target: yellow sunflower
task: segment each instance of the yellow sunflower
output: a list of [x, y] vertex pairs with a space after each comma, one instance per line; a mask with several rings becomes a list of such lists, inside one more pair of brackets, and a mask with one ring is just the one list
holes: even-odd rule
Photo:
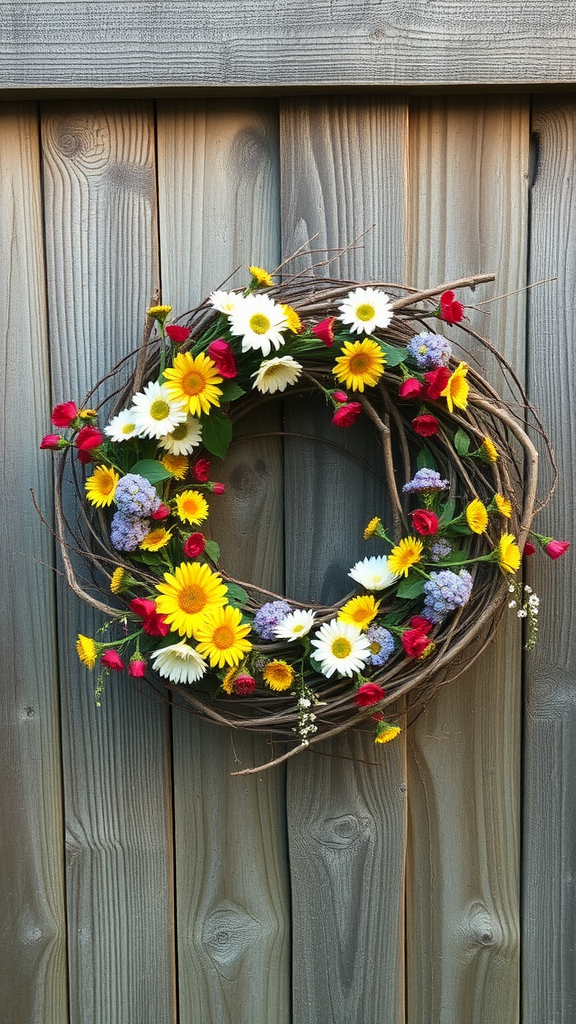
[[194, 525], [198, 525], [208, 517], [209, 511], [208, 503], [201, 493], [195, 490], [185, 490], [176, 496], [177, 513], [182, 521]]
[[496, 446], [490, 438], [485, 437], [480, 445], [479, 452], [482, 458], [487, 462], [494, 463], [498, 461], [499, 454]]
[[263, 679], [270, 689], [280, 692], [289, 689], [293, 683], [294, 673], [292, 667], [283, 660], [277, 659], [268, 662], [263, 671]]
[[98, 656], [98, 647], [94, 640], [79, 633], [76, 644], [76, 649], [80, 662], [89, 669], [93, 669]]
[[466, 378], [468, 370], [468, 365], [462, 361], [456, 368], [450, 377], [445, 388], [440, 394], [446, 398], [449, 411], [452, 413], [454, 406], [461, 409], [466, 409], [469, 390], [469, 384]]
[[232, 666], [237, 666], [252, 648], [252, 643], [245, 638], [250, 631], [250, 624], [242, 624], [240, 610], [227, 605], [222, 607], [214, 607], [209, 609], [195, 632], [198, 653], [208, 659], [212, 668], [222, 668], [227, 665]]
[[294, 308], [286, 304], [281, 304], [282, 310], [286, 319], [289, 330], [296, 334], [300, 333], [302, 330], [302, 323], [300, 317]]
[[498, 562], [501, 569], [509, 573], [515, 573], [519, 568], [521, 561], [521, 553], [516, 543], [514, 535], [510, 534], [503, 534], [498, 544], [497, 551]]
[[165, 321], [172, 309], [172, 306], [168, 305], [156, 305], [146, 309], [147, 316], [152, 317], [161, 322]]
[[269, 287], [273, 286], [273, 279], [269, 272], [258, 266], [250, 266], [249, 271], [252, 276], [259, 286]]
[[204, 352], [195, 357], [188, 352], [177, 354], [174, 360], [173, 367], [165, 370], [164, 374], [167, 392], [172, 400], [186, 403], [187, 411], [193, 416], [209, 415], [211, 406], [219, 406], [222, 391], [217, 385], [221, 384], [223, 379], [219, 374], [215, 364]]
[[183, 562], [171, 573], [164, 573], [164, 582], [156, 585], [159, 595], [156, 601], [157, 611], [165, 617], [171, 629], [183, 636], [191, 637], [202, 621], [205, 614], [210, 608], [223, 606], [226, 602], [227, 589], [220, 576], [212, 571], [207, 565], [196, 562]]
[[475, 498], [466, 506], [465, 515], [468, 526], [473, 533], [480, 534], [485, 533], [488, 523], [488, 513], [486, 507], [479, 499]]
[[364, 531], [364, 539], [366, 540], [370, 539], [376, 535], [381, 524], [381, 519], [378, 517], [373, 517], [369, 522], [366, 527]]
[[113, 572], [110, 582], [110, 591], [114, 594], [122, 593], [125, 578], [127, 574], [125, 569], [119, 565]]
[[189, 462], [188, 458], [184, 455], [178, 455], [166, 454], [160, 459], [161, 463], [173, 476], [177, 480], [183, 480], [188, 470]]
[[379, 604], [372, 595], [366, 595], [353, 598], [347, 602], [341, 609], [338, 615], [338, 620], [356, 625], [360, 630], [365, 630], [377, 615], [379, 608]]
[[377, 342], [369, 338], [353, 342], [345, 342], [342, 348], [343, 354], [337, 358], [333, 373], [337, 380], [351, 390], [363, 392], [366, 386], [374, 386], [384, 373], [385, 357], [383, 350]]
[[101, 465], [96, 468], [91, 476], [87, 478], [85, 485], [87, 498], [91, 503], [97, 507], [109, 506], [114, 499], [117, 484], [120, 478], [119, 474], [113, 469], [107, 466]]
[[142, 549], [154, 552], [159, 550], [166, 546], [172, 538], [172, 533], [163, 527], [161, 527], [149, 532], [140, 543], [139, 547]]
[[512, 505], [509, 499], [500, 494], [494, 494], [494, 504], [501, 515], [506, 518], [511, 518], [512, 512]]
[[391, 725], [385, 722], [380, 722], [377, 727], [377, 731], [375, 739], [375, 742], [381, 744], [386, 743], [394, 739], [401, 731], [400, 727], [395, 725]]
[[401, 539], [397, 546], [393, 548], [388, 558], [388, 568], [394, 575], [398, 576], [402, 575], [407, 576], [410, 568], [414, 565], [421, 561], [423, 550], [423, 543], [419, 540], [413, 537], [410, 537]]

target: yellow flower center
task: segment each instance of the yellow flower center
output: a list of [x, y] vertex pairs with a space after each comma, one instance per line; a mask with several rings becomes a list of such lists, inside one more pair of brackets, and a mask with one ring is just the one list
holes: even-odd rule
[[182, 391], [186, 394], [191, 397], [195, 396], [202, 392], [206, 386], [206, 377], [195, 369], [184, 376], [181, 383]]
[[371, 305], [367, 303], [363, 303], [358, 306], [356, 310], [356, 315], [357, 319], [363, 322], [369, 321], [375, 317], [375, 308]]
[[107, 496], [115, 489], [116, 481], [111, 477], [102, 477], [100, 484], [100, 489], [102, 494]]
[[233, 630], [227, 625], [223, 624], [215, 629], [212, 638], [212, 645], [221, 650], [227, 649], [233, 645], [235, 639]]
[[199, 503], [193, 496], [189, 496], [181, 501], [181, 507], [182, 511], [190, 515], [194, 515], [198, 513], [199, 507]]
[[135, 426], [133, 423], [125, 423], [121, 429], [121, 433], [128, 435], [132, 434], [134, 432]]
[[350, 357], [349, 364], [349, 373], [360, 375], [371, 367], [371, 362], [367, 353], [363, 352], [358, 352]]
[[303, 629], [305, 624], [299, 623], [293, 626], [292, 632], [296, 634], [300, 633]]
[[263, 335], [271, 328], [271, 320], [264, 314], [260, 313], [256, 313], [249, 319], [249, 325], [252, 332], [259, 335]]
[[181, 590], [178, 596], [178, 604], [181, 610], [187, 614], [198, 614], [205, 607], [206, 601], [206, 594], [202, 586], [197, 584], [191, 584], [186, 588]]
[[348, 639], [344, 637], [339, 637], [334, 640], [331, 649], [332, 655], [337, 658], [344, 659], [350, 655], [352, 651], [352, 645]]
[[187, 431], [187, 423], [183, 423], [178, 425], [172, 430], [171, 435], [173, 439], [178, 440], [182, 440], [186, 437]]
[[373, 656], [377, 655], [382, 649], [381, 644], [374, 640], [370, 644], [370, 651]]
[[161, 399], [157, 399], [151, 404], [149, 412], [152, 418], [158, 421], [164, 420], [169, 415], [170, 407], [167, 402]]

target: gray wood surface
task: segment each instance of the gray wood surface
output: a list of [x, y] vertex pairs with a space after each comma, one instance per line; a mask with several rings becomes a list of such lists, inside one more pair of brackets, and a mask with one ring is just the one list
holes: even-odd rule
[[[124, 676], [108, 676], [101, 707], [95, 707], [94, 690], [97, 672], [89, 673], [77, 661], [74, 644], [77, 631], [93, 636], [102, 623], [62, 587], [59, 596], [59, 660], [62, 677], [62, 746], [67, 844], [67, 905], [69, 942], [71, 1019], [81, 1024], [109, 1020], [147, 1024], [170, 1024], [174, 1014], [174, 980], [170, 745], [167, 714], [158, 702], [140, 695]], [[87, 388], [139, 342], [139, 325], [156, 281], [156, 221], [153, 122], [148, 104], [47, 107], [42, 118], [47, 267], [53, 401], [82, 400]]]
[[2, 526], [0, 658], [2, 667], [3, 698], [0, 704], [0, 757], [2, 822], [0, 828], [0, 1016], [3, 1021], [25, 1021], [36, 1024], [48, 1021], [68, 1022], [65, 907], [56, 635], [54, 553], [50, 531], [42, 526], [31, 501], [30, 487], [49, 520], [52, 506], [52, 455], [38, 450], [39, 438], [50, 431], [48, 344], [42, 241], [39, 132], [36, 104], [8, 104], [0, 109], [0, 302], [0, 347], [2, 366], [1, 410], [2, 484], [1, 488]]
[[[573, 570], [573, 547], [562, 560], [551, 564], [541, 552], [530, 561], [530, 582], [541, 598], [539, 645], [527, 664], [527, 710], [525, 722], [523, 908], [524, 955], [523, 1024], [538, 1024], [544, 1020], [562, 1024], [573, 1021], [576, 1007], [574, 880], [576, 873], [576, 819], [573, 792], [576, 749]], [[570, 540], [574, 530], [574, 471], [576, 460], [572, 395], [574, 378], [574, 328], [571, 316], [576, 275], [576, 261], [573, 243], [576, 213], [572, 184], [575, 158], [576, 105], [572, 96], [536, 102], [532, 125], [538, 141], [532, 202], [531, 278], [556, 277], [558, 281], [533, 291], [530, 306], [530, 397], [541, 411], [555, 448], [562, 476], [552, 505], [543, 511], [536, 527], [540, 533]]]
[[165, 89], [278, 88], [405, 87], [420, 88], [458, 86], [572, 83], [576, 76], [576, 12], [570, 0], [542, 4], [539, 0], [480, 0], [476, 4], [391, 0], [292, 0], [287, 4], [262, 5], [242, 0], [135, 0], [97, 0], [93, 3], [5, 0], [0, 5], [0, 88], [15, 90], [57, 89], [62, 92], [98, 88]]

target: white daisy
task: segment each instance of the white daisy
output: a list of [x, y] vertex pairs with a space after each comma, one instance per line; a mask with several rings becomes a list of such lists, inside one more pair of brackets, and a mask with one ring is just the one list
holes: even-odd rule
[[287, 386], [294, 384], [300, 375], [303, 366], [290, 356], [276, 357], [262, 362], [258, 370], [252, 375], [255, 379], [253, 387], [264, 394], [284, 391]]
[[233, 335], [242, 336], [242, 351], [261, 350], [264, 356], [268, 356], [273, 346], [276, 351], [283, 345], [285, 340], [282, 336], [282, 331], [287, 329], [288, 325], [287, 317], [281, 306], [273, 301], [267, 294], [258, 292], [249, 294], [236, 303], [230, 317], [230, 330]]
[[357, 288], [349, 293], [347, 297], [339, 307], [341, 314], [339, 318], [341, 322], [349, 326], [350, 332], [370, 334], [374, 331], [376, 327], [383, 328], [388, 326], [392, 318], [392, 310], [389, 296], [381, 290], [368, 287], [366, 288]]
[[155, 438], [160, 438], [173, 431], [177, 425], [186, 421], [186, 409], [183, 402], [171, 399], [165, 386], [155, 382], [151, 382], [144, 387], [143, 391], [136, 394], [133, 399], [133, 405], [130, 411], [136, 421], [136, 429], [139, 436]]
[[209, 297], [212, 304], [217, 310], [229, 316], [233, 311], [236, 304], [243, 297], [234, 291], [215, 290]]
[[132, 409], [125, 409], [112, 418], [109, 424], [104, 427], [104, 433], [111, 438], [112, 442], [122, 442], [133, 436], [137, 433], [134, 415]]
[[386, 556], [371, 556], [363, 559], [355, 564], [348, 574], [354, 580], [367, 590], [374, 591], [380, 591], [397, 582], [398, 578], [395, 574], [391, 572], [388, 566], [388, 560]]
[[183, 641], [163, 648], [151, 653], [151, 657], [154, 663], [153, 668], [159, 675], [175, 683], [191, 683], [200, 679], [204, 674], [207, 666], [204, 660], [193, 647]]
[[160, 438], [159, 442], [159, 446], [173, 455], [187, 455], [191, 453], [194, 448], [200, 444], [202, 433], [202, 429], [200, 421], [194, 417], [188, 414], [185, 421], [180, 423], [168, 434]]
[[287, 614], [279, 625], [275, 627], [274, 633], [277, 638], [292, 641], [296, 640], [306, 635], [314, 624], [315, 614], [313, 611], [302, 609], [296, 609]]
[[370, 644], [365, 634], [356, 626], [350, 623], [346, 623], [334, 619], [321, 626], [311, 643], [316, 649], [314, 657], [320, 664], [322, 673], [329, 678], [335, 673], [341, 676], [351, 676], [363, 668], [370, 655]]

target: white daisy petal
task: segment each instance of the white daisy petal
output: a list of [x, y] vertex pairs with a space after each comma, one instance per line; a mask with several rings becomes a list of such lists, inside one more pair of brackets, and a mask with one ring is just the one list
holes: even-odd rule
[[372, 591], [379, 591], [388, 587], [398, 581], [398, 576], [391, 572], [388, 566], [388, 560], [386, 556], [371, 556], [360, 561], [355, 564], [348, 574], [351, 578], [367, 590]]
[[191, 683], [197, 681], [204, 675], [207, 665], [205, 661], [192, 646], [183, 641], [160, 649], [151, 653], [154, 670], [161, 676], [175, 683]]
[[377, 328], [386, 328], [392, 319], [392, 309], [389, 296], [381, 290], [368, 287], [366, 288], [357, 288], [350, 292], [339, 308], [341, 314], [339, 318], [343, 324], [348, 325], [351, 333], [364, 334], [370, 334]]
[[132, 409], [130, 411], [134, 418], [138, 435], [158, 439], [173, 431], [177, 425], [186, 421], [187, 412], [184, 403], [171, 399], [165, 386], [155, 382], [149, 382], [143, 390], [134, 396]]
[[297, 609], [288, 613], [274, 631], [277, 638], [292, 641], [299, 639], [307, 634], [314, 624], [315, 614], [313, 611], [302, 609]]
[[276, 351], [284, 344], [285, 340], [282, 335], [282, 331], [286, 330], [288, 326], [287, 317], [281, 306], [264, 293], [259, 292], [249, 294], [236, 303], [230, 317], [230, 330], [232, 334], [242, 338], [242, 351], [260, 350], [264, 356], [269, 356], [272, 346]]
[[276, 357], [262, 362], [258, 370], [252, 375], [255, 379], [253, 388], [265, 394], [285, 391], [286, 387], [294, 384], [300, 375], [303, 366], [290, 356]]
[[200, 421], [194, 417], [188, 414], [185, 421], [180, 423], [169, 433], [159, 439], [159, 446], [173, 455], [187, 455], [191, 453], [195, 447], [200, 444], [202, 435], [202, 429]]
[[210, 294], [209, 299], [213, 306], [219, 311], [229, 316], [232, 312], [237, 302], [242, 299], [241, 295], [233, 291], [217, 290]]
[[323, 674], [329, 678], [335, 673], [341, 676], [349, 677], [362, 670], [371, 653], [369, 641], [359, 628], [352, 624], [334, 619], [322, 625], [311, 641], [312, 646], [316, 649], [314, 655], [315, 660], [319, 662]]
[[122, 442], [137, 434], [137, 430], [133, 412], [131, 409], [125, 409], [112, 418], [109, 423], [104, 429], [104, 433], [111, 438], [112, 442]]

